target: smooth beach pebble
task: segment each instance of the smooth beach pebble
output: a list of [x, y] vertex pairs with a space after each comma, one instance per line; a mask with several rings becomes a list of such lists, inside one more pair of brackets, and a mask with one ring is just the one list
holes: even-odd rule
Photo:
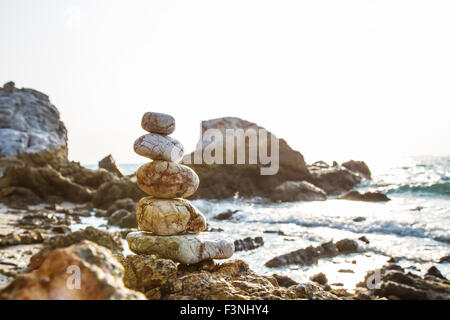
[[200, 212], [187, 200], [179, 198], [175, 199], [160, 199], [149, 197], [145, 197], [140, 200], [136, 211], [136, 215], [139, 228], [144, 231], [148, 231], [158, 235], [175, 235], [184, 232], [197, 233], [206, 229], [206, 221], [204, 215]]
[[140, 137], [135, 141], [134, 146], [134, 151], [138, 154], [145, 157], [149, 158], [153, 160], [164, 160], [174, 162], [178, 162], [182, 159], [184, 152], [184, 148], [182, 144], [175, 139], [168, 136], [153, 133], [149, 133]]
[[189, 167], [171, 162], [155, 160], [149, 163], [142, 165], [138, 170], [136, 174], [137, 181], [139, 188], [148, 194], [157, 198], [181, 198], [190, 196], [197, 190], [199, 183], [199, 179], [196, 173]]
[[175, 119], [171, 116], [166, 114], [154, 112], [146, 112], [142, 118], [141, 125], [143, 129], [149, 132], [154, 133], [158, 133], [168, 135], [174, 132], [175, 128]]
[[137, 254], [144, 254], [146, 255], [155, 254], [163, 258], [167, 258], [185, 264], [193, 264], [204, 260], [215, 259], [226, 259], [231, 257], [234, 252], [234, 242], [228, 239], [218, 239], [213, 235], [208, 234], [188, 235], [159, 236], [148, 232], [141, 231], [129, 233], [126, 238], [131, 251]]

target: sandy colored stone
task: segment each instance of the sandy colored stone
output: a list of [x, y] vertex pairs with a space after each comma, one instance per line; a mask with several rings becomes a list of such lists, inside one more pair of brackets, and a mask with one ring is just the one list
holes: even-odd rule
[[150, 133], [140, 137], [135, 141], [134, 146], [134, 151], [138, 154], [153, 160], [164, 160], [174, 162], [178, 162], [182, 159], [184, 152], [184, 148], [182, 144], [175, 139], [168, 136], [163, 135], [155, 133]]
[[139, 228], [144, 231], [148, 231], [158, 235], [174, 235], [185, 232], [196, 233], [203, 231], [206, 227], [206, 221], [204, 215], [199, 211], [187, 200], [179, 198], [173, 199], [161, 199], [149, 197], [145, 197], [140, 200], [136, 211], [136, 215]]
[[158, 133], [168, 135], [174, 132], [175, 128], [175, 119], [171, 116], [166, 114], [154, 112], [146, 112], [142, 118], [141, 125], [143, 129], [149, 132], [154, 133]]
[[126, 238], [131, 251], [137, 254], [155, 254], [163, 258], [171, 259], [184, 264], [193, 264], [204, 260], [215, 259], [226, 259], [231, 257], [234, 252], [234, 244], [231, 240], [225, 239], [220, 239], [211, 234], [186, 235], [160, 236], [143, 231], [129, 233]]
[[199, 179], [197, 175], [193, 170], [186, 166], [166, 161], [154, 161], [141, 166], [136, 173], [137, 181], [139, 188], [146, 193], [157, 198], [183, 198], [188, 197], [194, 193], [197, 189], [199, 184]]

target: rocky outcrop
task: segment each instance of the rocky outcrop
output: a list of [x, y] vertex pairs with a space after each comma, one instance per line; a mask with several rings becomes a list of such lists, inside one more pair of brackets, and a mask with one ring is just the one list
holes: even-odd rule
[[284, 202], [293, 201], [323, 201], [327, 199], [326, 193], [321, 189], [308, 182], [304, 181], [287, 181], [276, 187], [270, 195], [270, 199], [274, 201], [280, 201]]
[[341, 165], [346, 168], [354, 172], [358, 173], [363, 177], [366, 179], [371, 179], [371, 172], [369, 168], [365, 162], [361, 161], [350, 160], [348, 161], [341, 164]]
[[322, 258], [328, 258], [337, 256], [341, 254], [346, 254], [358, 252], [359, 248], [358, 244], [355, 240], [347, 239], [343, 239], [335, 243], [331, 241], [315, 247], [311, 246], [306, 248], [293, 251], [273, 258], [266, 262], [265, 265], [270, 268], [293, 264], [304, 265], [311, 265], [317, 263]]
[[253, 272], [243, 260], [234, 260], [219, 264], [209, 260], [193, 265], [186, 265], [176, 264], [172, 260], [159, 258], [155, 255], [131, 256], [125, 257], [122, 261], [125, 267], [124, 283], [129, 288], [143, 292], [148, 299], [170, 299], [217, 300], [230, 299], [234, 300], [263, 299], [340, 299], [334, 295], [328, 293], [319, 287], [311, 284], [294, 284], [288, 288], [281, 287], [275, 278], [270, 276], [262, 276]]
[[381, 202], [390, 201], [390, 198], [386, 196], [386, 195], [379, 191], [371, 192], [360, 193], [360, 192], [356, 190], [352, 190], [347, 192], [343, 195], [339, 197], [339, 199], [356, 201], [377, 202]]
[[247, 238], [235, 240], [234, 243], [235, 251], [246, 251], [255, 249], [260, 247], [264, 245], [264, 242], [262, 237], [254, 237], [256, 238], [249, 237], [245, 237]]
[[117, 226], [121, 228], [137, 228], [138, 226], [136, 218], [136, 213], [134, 212], [129, 212], [128, 210], [124, 209], [119, 209], [111, 214], [108, 219], [108, 225], [113, 225]]
[[32, 154], [47, 153], [55, 157], [62, 159], [67, 159], [67, 131], [64, 124], [60, 119], [60, 115], [57, 109], [50, 101], [48, 96], [35, 90], [23, 88], [19, 89], [15, 87], [14, 83], [10, 82], [0, 89], [0, 157], [17, 156], [24, 154]]
[[[234, 148], [235, 160], [238, 148], [243, 147], [246, 151], [246, 164], [207, 164], [203, 161], [202, 165], [194, 163], [195, 157], [195, 152], [185, 156], [182, 162], [192, 168], [199, 176], [201, 183], [194, 197], [197, 198], [215, 198], [220, 199], [232, 197], [238, 192], [240, 196], [247, 197], [262, 196], [266, 197], [270, 194], [274, 187], [279, 185], [283, 182], [293, 180], [297, 181], [304, 180], [309, 180], [310, 176], [303, 157], [300, 152], [295, 151], [282, 139], [276, 138], [270, 131], [267, 136], [269, 155], [272, 149], [271, 142], [272, 135], [279, 144], [279, 171], [274, 175], [261, 175], [260, 169], [267, 166], [258, 159], [257, 164], [250, 164], [248, 160], [249, 148], [248, 141], [244, 145], [236, 141]], [[215, 129], [221, 132], [225, 138], [226, 129], [240, 129], [247, 130], [252, 129], [257, 131], [263, 128], [254, 123], [249, 122], [238, 118], [229, 117], [205, 121], [201, 122], [201, 134], [210, 129]], [[201, 141], [198, 146], [200, 152], [207, 147], [211, 147], [214, 141], [206, 139]], [[223, 153], [225, 158], [226, 152]]]
[[126, 288], [122, 280], [124, 270], [121, 264], [112, 254], [109, 250], [90, 241], [83, 241], [79, 243], [65, 248], [56, 249], [43, 256], [39, 263], [34, 264], [30, 272], [18, 275], [9, 285], [0, 292], [0, 299], [17, 300], [110, 300], [133, 299], [146, 299], [142, 294]]
[[366, 296], [373, 297], [382, 297], [397, 300], [449, 300], [450, 298], [450, 281], [437, 276], [428, 274], [423, 278], [417, 275], [407, 272], [401, 267], [395, 264], [390, 263], [385, 265], [380, 269], [368, 272], [364, 280], [356, 286], [364, 290]]
[[137, 202], [141, 198], [147, 196], [144, 192], [140, 190], [136, 183], [134, 179], [125, 177], [119, 180], [115, 180], [102, 184], [98, 190], [95, 193], [92, 199], [92, 203], [95, 207], [99, 208], [106, 209], [112, 205], [116, 201], [121, 199], [130, 198]]
[[327, 195], [338, 195], [343, 193], [354, 188], [357, 184], [361, 182], [362, 178], [359, 174], [352, 171], [344, 167], [340, 166], [330, 166], [326, 167], [322, 165], [318, 166], [312, 165], [308, 167], [311, 174], [311, 179], [309, 180], [311, 183], [325, 191]]
[[110, 154], [98, 162], [98, 167], [101, 168], [102, 168], [114, 174], [120, 178], [124, 177], [125, 175], [116, 163], [116, 162], [112, 155]]

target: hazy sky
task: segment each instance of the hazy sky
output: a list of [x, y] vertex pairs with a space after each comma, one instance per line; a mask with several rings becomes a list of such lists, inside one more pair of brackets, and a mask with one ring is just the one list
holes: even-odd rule
[[319, 160], [365, 159], [369, 162], [409, 154], [450, 155], [450, 1], [361, 1], [245, 1], [184, 1], [124, 1], [0, 0], [0, 82], [15, 81], [18, 87], [30, 87], [48, 94], [59, 110], [69, 132], [69, 157], [83, 163], [94, 163], [111, 152], [120, 163], [145, 161], [133, 153], [133, 141], [143, 133], [139, 124], [144, 111], [165, 112], [176, 116], [177, 128], [174, 135], [190, 151], [197, 141], [200, 120], [226, 116], [236, 116], [255, 122], [287, 140], [292, 147], [302, 152], [308, 162]]

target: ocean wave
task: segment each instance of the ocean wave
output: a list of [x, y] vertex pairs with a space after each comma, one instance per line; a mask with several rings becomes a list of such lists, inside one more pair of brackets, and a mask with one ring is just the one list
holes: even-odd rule
[[393, 193], [410, 193], [430, 195], [450, 196], [450, 182], [444, 181], [446, 182], [439, 182], [432, 184], [423, 185], [411, 184], [407, 184], [398, 186], [389, 190], [388, 193], [392, 194]]

